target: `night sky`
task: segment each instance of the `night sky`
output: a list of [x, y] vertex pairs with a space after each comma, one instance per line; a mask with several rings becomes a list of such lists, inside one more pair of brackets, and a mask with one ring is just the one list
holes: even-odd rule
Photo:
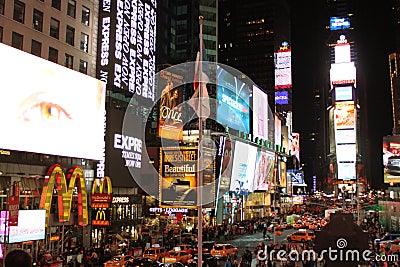
[[[382, 137], [391, 134], [393, 126], [389, 74], [388, 55], [395, 51], [393, 26], [391, 20], [391, 10], [388, 1], [359, 1], [359, 11], [356, 15], [358, 23], [357, 34], [357, 52], [358, 62], [356, 63], [358, 79], [357, 90], [366, 96], [366, 103], [361, 103], [361, 108], [367, 109], [367, 124], [361, 128], [370, 140], [369, 150], [371, 155], [370, 172], [374, 187], [380, 187], [380, 180], [383, 180], [382, 159]], [[311, 0], [307, 1], [292, 1], [292, 42], [293, 86], [294, 132], [299, 132], [301, 137], [301, 161], [308, 166], [312, 165], [311, 159], [316, 154], [306, 137], [316, 129], [315, 119], [313, 107], [313, 96], [312, 91], [316, 88], [328, 88], [324, 74], [322, 53], [328, 51], [324, 45], [326, 39], [324, 26], [329, 24], [328, 18], [324, 17], [321, 6], [324, 1]], [[306, 169], [306, 178], [313, 175]]]

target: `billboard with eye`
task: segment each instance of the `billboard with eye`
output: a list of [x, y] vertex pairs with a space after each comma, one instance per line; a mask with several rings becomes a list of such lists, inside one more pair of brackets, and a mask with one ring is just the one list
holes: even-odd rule
[[5, 149], [96, 160], [103, 160], [104, 136], [105, 90], [105, 83], [91, 77], [3, 44], [0, 44], [0, 72], [2, 76], [0, 88], [0, 98], [3, 102], [0, 106], [0, 124], [4, 130], [0, 131], [0, 148]]

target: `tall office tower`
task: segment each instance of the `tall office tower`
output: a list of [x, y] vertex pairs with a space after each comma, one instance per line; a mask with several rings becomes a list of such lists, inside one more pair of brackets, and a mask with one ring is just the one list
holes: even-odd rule
[[274, 53], [278, 51], [284, 41], [290, 45], [290, 12], [288, 7], [286, 1], [276, 1], [272, 0], [266, 1], [259, 0], [253, 1], [247, 1], [219, 0], [219, 38], [218, 43], [219, 53], [218, 62], [228, 65], [237, 69], [246, 75], [266, 92], [267, 92], [271, 109], [274, 110], [275, 104]]
[[94, 77], [96, 72], [97, 38], [97, 27], [98, 1], [88, 0], [70, 0], [66, 1], [56, 0], [47, 1], [3, 0], [0, 3], [0, 42], [4, 43], [24, 51]]
[[393, 117], [393, 135], [400, 135], [400, 73], [400, 37], [400, 1], [396, 0], [392, 0], [391, 7], [394, 30], [395, 46], [395, 50], [389, 56], [389, 65], [390, 83], [392, 99]]

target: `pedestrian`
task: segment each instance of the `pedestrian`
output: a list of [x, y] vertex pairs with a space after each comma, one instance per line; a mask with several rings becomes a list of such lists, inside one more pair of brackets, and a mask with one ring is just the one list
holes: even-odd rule
[[233, 267], [232, 264], [231, 259], [228, 255], [227, 260], [225, 263], [224, 267]]
[[32, 267], [32, 258], [30, 254], [25, 251], [20, 249], [17, 249], [12, 251], [7, 254], [4, 263], [6, 264], [3, 266], [8, 267]]

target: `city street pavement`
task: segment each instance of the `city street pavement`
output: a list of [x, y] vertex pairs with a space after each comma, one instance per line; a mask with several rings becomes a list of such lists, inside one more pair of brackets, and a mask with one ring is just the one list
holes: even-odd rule
[[[262, 240], [266, 244], [270, 244], [268, 243], [274, 242], [274, 237], [272, 233], [268, 233], [271, 237], [271, 239], [263, 239], [263, 232], [257, 232], [253, 234], [245, 234], [237, 236], [231, 240], [217, 242], [220, 243], [229, 243], [238, 248], [238, 252], [237, 256], [239, 261], [240, 257], [242, 256], [245, 249], [247, 248], [253, 253], [253, 258], [252, 267], [256, 266], [256, 261], [255, 256], [253, 252], [255, 248]], [[283, 234], [280, 236], [275, 236], [275, 242], [283, 243], [287, 243], [286, 236], [296, 231], [297, 230], [290, 229], [288, 230], [283, 230]], [[224, 260], [219, 260], [219, 267], [223, 267], [225, 262]]]

